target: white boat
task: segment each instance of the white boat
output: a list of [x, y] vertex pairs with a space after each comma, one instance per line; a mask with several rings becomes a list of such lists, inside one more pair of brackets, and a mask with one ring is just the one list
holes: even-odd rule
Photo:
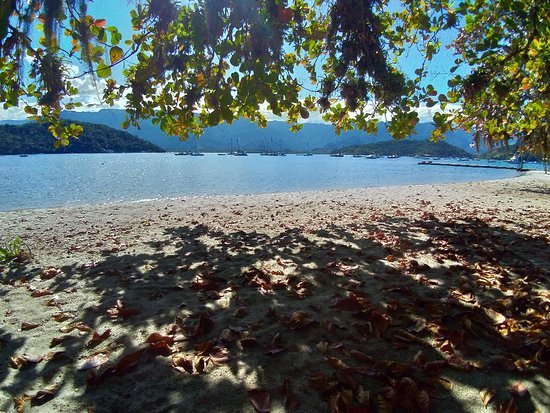
[[366, 155], [365, 158], [368, 159], [378, 159], [379, 157], [377, 155], [373, 154], [368, 154], [370, 155]]

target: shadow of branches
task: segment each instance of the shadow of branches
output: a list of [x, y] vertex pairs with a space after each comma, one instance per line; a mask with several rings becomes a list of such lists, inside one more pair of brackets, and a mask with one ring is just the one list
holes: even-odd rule
[[[319, 229], [285, 228], [277, 234], [213, 229], [204, 224], [169, 227], [161, 239], [146, 242], [145, 252], [106, 251], [99, 261], [66, 266], [48, 283], [49, 295], [32, 300], [57, 300], [57, 306], [47, 307], [50, 312], [68, 312], [72, 317], [50, 328], [50, 334], [71, 323], [76, 327], [65, 334], [71, 337], [52, 347], [65, 355], [66, 362], [48, 366], [41, 363], [28, 370], [16, 370], [3, 391], [15, 395], [37, 390], [45, 383], [29, 386], [36, 380], [55, 384], [58, 397], [48, 402], [60, 411], [64, 403], [98, 412], [125, 410], [158, 412], [207, 411], [229, 412], [254, 411], [247, 390], [259, 388], [269, 392], [273, 411], [342, 411], [363, 406], [381, 412], [388, 406], [397, 411], [470, 411], [466, 402], [455, 394], [453, 388], [495, 389], [495, 403], [506, 403], [511, 396], [508, 387], [518, 380], [531, 380], [538, 389], [516, 399], [521, 411], [532, 411], [550, 398], [538, 376], [548, 372], [548, 283], [550, 252], [547, 240], [513, 232], [489, 221], [466, 217], [444, 220], [428, 213], [421, 220], [395, 216], [344, 224], [328, 223]], [[5, 349], [12, 357], [22, 345], [22, 334], [9, 333]], [[140, 356], [130, 365], [101, 376], [101, 371], [134, 353]], [[82, 365], [100, 354], [108, 360], [94, 375]], [[150, 343], [153, 332], [169, 338], [169, 354]], [[90, 346], [90, 335], [110, 330], [108, 337]], [[177, 359], [192, 363], [179, 365]], [[2, 378], [8, 376], [3, 366]], [[98, 379], [91, 386], [90, 377]]]

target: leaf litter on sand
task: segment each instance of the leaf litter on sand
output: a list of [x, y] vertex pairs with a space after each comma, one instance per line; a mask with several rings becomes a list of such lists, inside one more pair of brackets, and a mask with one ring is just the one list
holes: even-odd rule
[[[544, 340], [544, 316], [533, 300], [539, 296], [529, 290], [529, 285], [486, 268], [486, 264], [476, 267], [466, 258], [465, 248], [452, 239], [468, 234], [468, 229], [440, 235], [445, 221], [424, 225], [434, 255], [457, 266], [446, 273], [431, 261], [429, 266], [421, 266], [427, 257], [408, 255], [414, 243], [400, 243], [387, 228], [375, 238], [389, 250], [380, 249], [380, 257], [394, 256], [389, 264], [378, 259], [364, 260], [365, 251], [334, 252], [334, 245], [313, 246], [335, 255], [321, 261], [316, 269], [295, 275], [293, 271], [302, 266], [301, 257], [284, 251], [290, 244], [285, 240], [270, 263], [249, 272], [241, 263], [234, 267], [228, 259], [228, 269], [213, 276], [205, 266], [187, 266], [185, 271], [190, 281], [176, 292], [182, 295], [192, 289], [192, 299], [186, 299], [186, 310], [179, 313], [172, 324], [150, 335], [136, 347], [128, 346], [120, 357], [109, 360], [109, 352], [101, 348], [89, 357], [79, 357], [75, 365], [94, 371], [97, 386], [113, 375], [125, 376], [156, 357], [165, 357], [168, 370], [191, 376], [181, 378], [208, 381], [210, 373], [227, 363], [231, 369], [244, 360], [253, 368], [258, 358], [267, 361], [262, 368], [292, 377], [296, 393], [291, 391], [288, 381], [275, 390], [273, 383], [260, 383], [270, 388], [247, 394], [256, 411], [269, 411], [274, 397], [283, 397], [285, 406], [295, 406], [294, 396], [308, 390], [331, 410], [345, 412], [390, 411], [416, 412], [437, 411], [442, 402], [442, 391], [452, 392], [461, 383], [440, 377], [452, 370], [463, 377], [480, 373], [521, 372], [527, 375], [542, 369], [548, 346]], [[112, 296], [103, 304], [115, 332], [141, 321], [122, 300], [114, 303]], [[110, 330], [89, 330], [90, 337], [79, 341], [90, 348], [110, 338]], [[247, 252], [249, 233], [235, 238], [226, 234], [225, 247]], [[209, 291], [219, 292], [230, 284], [227, 312]], [[479, 393], [478, 406], [489, 404], [504, 411], [514, 411], [508, 402], [488, 401]], [[486, 288], [492, 288], [491, 295], [501, 288], [506, 299], [487, 300]], [[447, 290], [429, 282], [434, 274], [452, 285]], [[506, 389], [516, 398], [529, 394], [520, 386]], [[300, 283], [307, 283], [308, 295], [295, 294]], [[84, 332], [71, 323], [61, 328], [74, 328], [79, 335]], [[132, 306], [147, 312], [132, 296]], [[308, 363], [295, 363], [300, 357], [307, 357]], [[66, 311], [59, 307], [60, 318], [64, 318]], [[328, 275], [322, 267], [329, 260]], [[346, 254], [353, 256], [354, 260], [341, 258]], [[381, 266], [370, 272], [372, 263]], [[313, 258], [314, 248], [306, 255]], [[406, 393], [405, 401], [397, 398]], [[236, 269], [236, 275], [226, 275]], [[513, 287], [517, 293], [508, 293]]]

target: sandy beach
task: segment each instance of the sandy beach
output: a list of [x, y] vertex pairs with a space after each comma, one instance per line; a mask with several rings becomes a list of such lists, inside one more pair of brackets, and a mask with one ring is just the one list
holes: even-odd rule
[[420, 412], [550, 412], [550, 277], [550, 174], [531, 172], [511, 179], [461, 184], [407, 186], [351, 190], [177, 199], [52, 209], [0, 212], [0, 242], [20, 235], [33, 256], [21, 266], [0, 267], [0, 411], [75, 412]]

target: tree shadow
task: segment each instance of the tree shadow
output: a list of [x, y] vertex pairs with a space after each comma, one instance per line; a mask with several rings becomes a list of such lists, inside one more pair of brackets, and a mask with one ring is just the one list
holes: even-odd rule
[[[69, 322], [79, 322], [100, 333], [110, 328], [110, 336], [93, 348], [89, 346], [90, 334], [77, 335], [59, 346], [71, 362], [15, 372], [7, 391], [19, 395], [50, 368], [49, 382], [57, 384], [59, 396], [48, 403], [61, 409], [66, 400], [83, 410], [91, 407], [97, 412], [116, 411], [123, 404], [128, 411], [254, 411], [246, 390], [257, 388], [270, 390], [274, 410], [346, 411], [346, 406], [368, 405], [375, 411], [387, 403], [397, 411], [423, 411], [423, 391], [429, 396], [433, 411], [468, 411], [468, 407], [449, 388], [497, 389], [496, 402], [506, 402], [511, 395], [505, 389], [514, 382], [548, 371], [544, 313], [548, 304], [540, 292], [548, 291], [548, 241], [513, 232], [487, 221], [469, 218], [445, 221], [430, 215], [421, 220], [387, 216], [371, 221], [365, 219], [346, 224], [327, 224], [321, 229], [287, 228], [276, 234], [257, 232], [214, 230], [203, 224], [168, 228], [162, 239], [147, 242], [143, 253], [107, 252], [98, 262], [65, 266], [47, 287], [61, 300], [58, 310], [79, 314]], [[95, 388], [89, 385], [90, 371], [77, 368], [94, 354], [108, 354], [111, 367], [127, 355], [143, 352], [133, 371], [103, 376]], [[177, 338], [171, 350], [193, 363], [193, 375], [173, 369], [171, 356], [156, 354], [146, 342], [154, 332]], [[517, 402], [522, 411], [534, 411], [534, 387]], [[539, 406], [549, 394], [539, 387], [536, 395]]]

